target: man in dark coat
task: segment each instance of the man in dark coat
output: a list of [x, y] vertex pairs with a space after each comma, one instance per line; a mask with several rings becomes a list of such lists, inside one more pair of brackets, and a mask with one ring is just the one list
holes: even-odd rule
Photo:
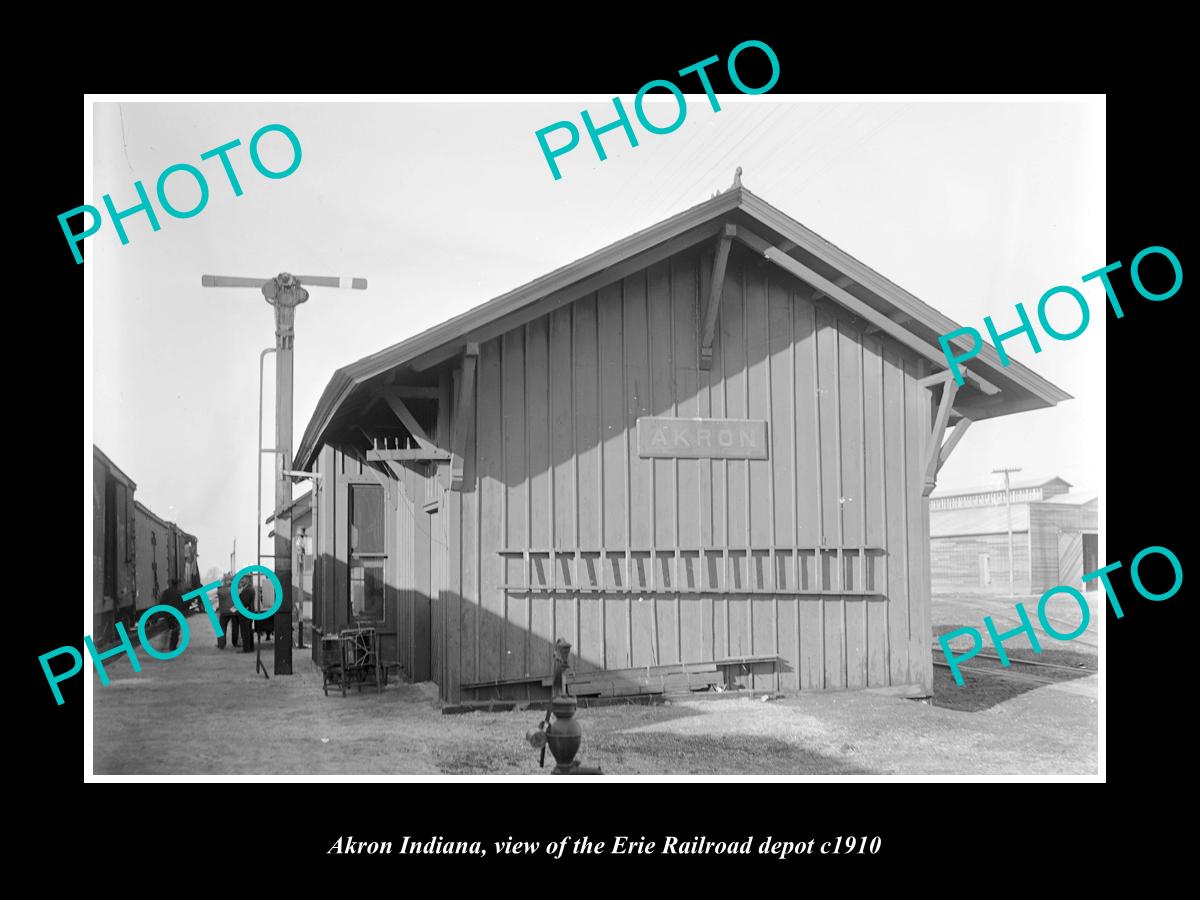
[[236, 613], [232, 598], [231, 582], [232, 578], [231, 573], [225, 573], [218, 591], [219, 624], [220, 632], [217, 645], [219, 649], [224, 649], [230, 622], [234, 622], [235, 626], [232, 632], [232, 638], [233, 646], [238, 646], [238, 632], [236, 624], [240, 618]]
[[[184, 605], [178, 579], [172, 579], [170, 585], [161, 593], [158, 603], [172, 607], [183, 614]], [[179, 620], [170, 615], [165, 615], [168, 622], [168, 643], [167, 652], [172, 652], [176, 650], [181, 634], [181, 626]]]
[[[254, 621], [243, 614], [239, 613], [237, 618], [241, 633], [242, 653], [254, 652]], [[256, 591], [251, 578], [245, 577], [242, 581], [238, 595], [242, 605], [248, 611], [257, 612], [256, 603]]]

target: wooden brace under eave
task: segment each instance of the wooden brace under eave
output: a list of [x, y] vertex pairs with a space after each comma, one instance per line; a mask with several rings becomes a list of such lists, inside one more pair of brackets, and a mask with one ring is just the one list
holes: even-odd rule
[[[945, 380], [934, 421], [932, 432], [929, 437], [925, 453], [924, 468], [925, 473], [923, 495], [928, 498], [936, 486], [936, 478], [940, 463], [943, 439], [959, 384], [952, 378]], [[956, 444], [957, 439], [952, 438]]]
[[702, 322], [699, 365], [701, 370], [710, 370], [712, 361], [716, 321], [723, 293], [723, 287], [728, 258], [733, 238], [736, 234], [736, 226], [725, 224], [716, 253], [708, 303], [705, 309]]

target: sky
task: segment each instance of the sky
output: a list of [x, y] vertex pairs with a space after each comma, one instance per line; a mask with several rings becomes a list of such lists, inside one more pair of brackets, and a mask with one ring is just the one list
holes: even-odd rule
[[[179, 162], [204, 171], [210, 190], [207, 206], [191, 219], [171, 219], [157, 205], [159, 232], [139, 213], [124, 220], [130, 243], [122, 247], [110, 220], [84, 244], [92, 279], [91, 419], [84, 433], [137, 483], [136, 499], [198, 537], [201, 570], [226, 567], [236, 538], [238, 566], [254, 562], [259, 352], [274, 344], [273, 311], [256, 289], [203, 289], [202, 274], [272, 277], [280, 272], [367, 278], [368, 291], [313, 288], [295, 318], [294, 447], [333, 371], [707, 199], [730, 185], [739, 165], [745, 187], [959, 323], [982, 329], [987, 314], [1003, 329], [1017, 326], [1017, 301], [1035, 318], [1038, 299], [1053, 285], [1073, 285], [1090, 301], [1091, 323], [1080, 337], [1064, 343], [1045, 338], [1036, 356], [1024, 338], [1005, 346], [1010, 355], [1075, 397], [1053, 408], [975, 423], [939, 475], [939, 487], [997, 484], [992, 468], [1021, 466], [1018, 477], [1060, 475], [1081, 490], [1104, 491], [1105, 377], [1103, 287], [1080, 277], [1112, 261], [1105, 258], [1105, 113], [1102, 99], [1013, 102], [823, 102], [767, 94], [752, 98], [722, 95], [715, 113], [703, 94], [687, 96], [687, 115], [676, 132], [653, 136], [635, 124], [640, 145], [632, 148], [619, 130], [603, 136], [608, 159], [600, 162], [587, 141], [558, 159], [563, 178], [554, 180], [534, 136], [537, 129], [590, 112], [597, 125], [612, 119], [612, 98], [592, 96], [518, 102], [429, 100], [398, 102], [98, 102], [93, 105], [92, 194], [81, 201], [100, 207], [107, 192], [118, 210], [136, 205], [135, 179], [152, 195], [160, 172]], [[287, 178], [266, 179], [250, 163], [247, 144], [260, 127], [275, 122], [292, 128], [302, 147], [301, 165]], [[235, 197], [217, 159], [201, 162], [199, 154], [236, 139], [243, 144], [229, 153], [244, 193]], [[280, 171], [292, 160], [287, 140], [274, 132], [259, 145], [265, 166]], [[187, 175], [172, 175], [167, 196], [178, 209], [190, 209], [200, 195]], [[1080, 313], [1066, 302], [1048, 314], [1058, 331], [1073, 331]], [[273, 436], [273, 364], [268, 356], [263, 435]], [[668, 123], [677, 110], [672, 102], [646, 104], [651, 121]], [[263, 518], [273, 510], [273, 481], [264, 467]]]

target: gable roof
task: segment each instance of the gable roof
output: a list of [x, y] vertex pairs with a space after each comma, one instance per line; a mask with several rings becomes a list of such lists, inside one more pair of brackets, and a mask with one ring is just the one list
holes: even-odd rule
[[294, 499], [277, 513], [273, 513], [266, 518], [264, 524], [269, 524], [277, 518], [299, 518], [311, 511], [312, 505], [312, 488]]
[[[778, 245], [787, 245], [786, 254], [831, 280], [849, 278], [846, 291], [876, 311], [905, 321], [900, 326], [939, 352], [937, 337], [961, 326], [757, 196], [741, 185], [737, 179], [733, 187], [706, 201], [380, 351], [336, 370], [320, 399], [297, 450], [293, 468], [307, 471], [340, 411], [355, 409], [348, 402], [362, 385], [393, 370], [406, 368], [412, 376], [455, 357], [468, 344], [486, 341], [662, 259], [717, 237], [725, 223], [747, 228]], [[973, 391], [969, 383], [958, 392], [954, 410], [975, 420], [1051, 406], [1071, 396], [1018, 362], [1003, 366], [994, 348], [987, 343], [967, 367], [983, 375], [1001, 390], [992, 397]]]

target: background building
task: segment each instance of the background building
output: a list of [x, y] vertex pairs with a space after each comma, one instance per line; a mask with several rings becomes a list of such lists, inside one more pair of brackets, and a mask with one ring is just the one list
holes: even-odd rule
[[[1096, 493], [1070, 493], [1071, 485], [1060, 477], [1012, 479], [1011, 486], [1014, 591], [1017, 596], [1037, 596], [1053, 586], [1064, 585], [1080, 588], [1083, 573], [1098, 570], [1098, 501]], [[935, 491], [930, 503], [931, 569], [933, 593], [1009, 594], [1009, 545], [1005, 490], [1001, 485]], [[1099, 589], [1099, 579], [1094, 579], [1081, 590]]]

